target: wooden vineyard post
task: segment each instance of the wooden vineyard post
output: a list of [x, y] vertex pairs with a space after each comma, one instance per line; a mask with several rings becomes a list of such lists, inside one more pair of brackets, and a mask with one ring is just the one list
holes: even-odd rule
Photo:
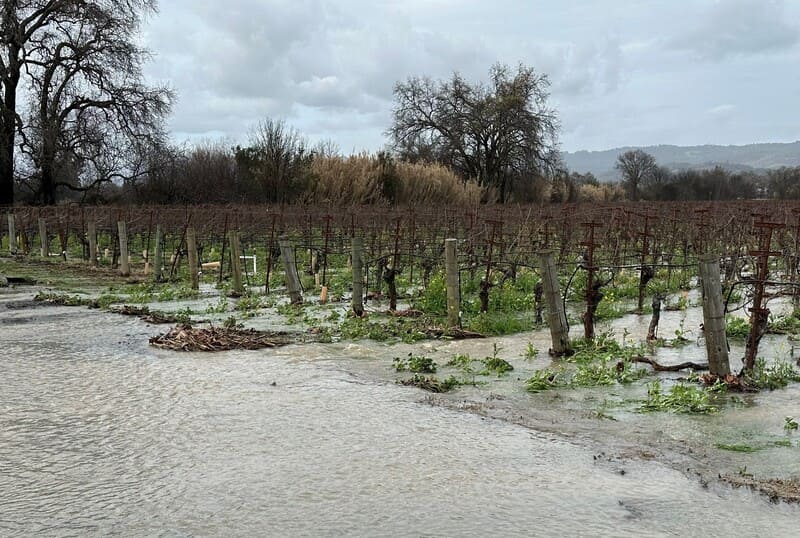
[[702, 291], [705, 341], [710, 373], [719, 377], [724, 377], [730, 373], [729, 354], [726, 333], [726, 326], [724, 304], [720, 280], [719, 259], [714, 255], [708, 254], [701, 257], [699, 266]]
[[130, 268], [128, 246], [127, 226], [125, 221], [118, 221], [118, 230], [120, 253], [120, 274], [123, 276], [130, 276]]
[[238, 231], [232, 229], [229, 233], [229, 239], [231, 262], [231, 266], [233, 285], [233, 294], [239, 296], [243, 295], [244, 291], [241, 272], [241, 251]]
[[446, 288], [447, 300], [447, 328], [460, 328], [460, 286], [457, 253], [457, 239], [445, 239]]
[[45, 218], [39, 218], [38, 222], [39, 224], [40, 246], [40, 254], [42, 258], [47, 258], [49, 254], [49, 249], [47, 233], [47, 226]]
[[188, 265], [191, 289], [195, 290], [199, 290], [199, 278], [198, 257], [196, 235], [195, 227], [191, 226], [187, 228], [187, 237], [186, 235], [187, 247]]
[[286, 284], [290, 298], [291, 304], [302, 304], [303, 300], [302, 296], [300, 280], [296, 265], [294, 253], [294, 246], [289, 238], [283, 237], [279, 239], [279, 245], [283, 262], [286, 279]]
[[14, 256], [17, 252], [17, 239], [16, 234], [15, 215], [12, 213], [8, 213], [7, 218], [8, 225], [9, 243], [9, 253]]
[[87, 235], [89, 255], [89, 259], [92, 266], [98, 266], [97, 251], [97, 237], [96, 224], [93, 220], [87, 223]]
[[162, 233], [161, 224], [156, 225], [155, 239], [154, 254], [152, 262], [153, 276], [153, 280], [159, 283], [162, 279], [162, 261], [163, 256], [162, 247]]
[[352, 272], [353, 280], [352, 303], [352, 310], [356, 316], [361, 317], [364, 315], [363, 297], [363, 271], [362, 267], [363, 247], [363, 239], [359, 237], [353, 237], [351, 246], [352, 250]]
[[543, 288], [548, 312], [548, 323], [551, 334], [552, 343], [551, 356], [561, 356], [571, 354], [566, 314], [561, 296], [555, 261], [552, 251], [543, 251], [539, 254]]

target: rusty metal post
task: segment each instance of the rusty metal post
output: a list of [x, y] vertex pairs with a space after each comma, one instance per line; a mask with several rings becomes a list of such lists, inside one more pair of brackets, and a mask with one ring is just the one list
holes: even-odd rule
[[649, 232], [649, 226], [650, 214], [644, 214], [644, 230], [641, 234], [643, 241], [640, 262], [640, 278], [638, 296], [637, 310], [640, 314], [643, 310], [643, 304], [646, 285], [652, 277], [651, 273], [652, 269], [647, 266], [646, 262], [646, 258], [648, 254], [650, 233]]
[[481, 302], [481, 313], [488, 313], [489, 291], [492, 285], [491, 282], [491, 273], [493, 258], [493, 254], [498, 226], [502, 226], [502, 221], [498, 220], [485, 220], [491, 226], [491, 230], [487, 248], [487, 260], [485, 276], [481, 283], [479, 295]]
[[272, 270], [273, 260], [273, 255], [275, 234], [276, 220], [277, 215], [273, 214], [272, 219], [271, 229], [269, 242], [267, 247], [266, 260], [265, 292], [265, 295], [269, 295], [270, 289], [270, 284], [269, 282]]
[[758, 345], [766, 330], [770, 310], [763, 305], [765, 283], [768, 275], [769, 256], [779, 256], [782, 252], [770, 250], [773, 231], [784, 227], [784, 223], [766, 222], [760, 217], [753, 225], [760, 233], [759, 250], [750, 251], [749, 255], [758, 257], [758, 274], [754, 286], [753, 306], [749, 310], [751, 314], [750, 321], [751, 327], [747, 342], [744, 363], [744, 371], [749, 372], [753, 370], [758, 349]]
[[594, 315], [600, 299], [601, 299], [599, 289], [595, 289], [594, 275], [598, 268], [594, 263], [595, 233], [596, 228], [603, 224], [594, 221], [581, 224], [588, 229], [588, 239], [579, 245], [587, 247], [585, 255], [585, 267], [587, 271], [587, 282], [585, 292], [586, 311], [583, 316], [584, 328], [584, 335], [587, 340], [593, 340], [594, 336]]

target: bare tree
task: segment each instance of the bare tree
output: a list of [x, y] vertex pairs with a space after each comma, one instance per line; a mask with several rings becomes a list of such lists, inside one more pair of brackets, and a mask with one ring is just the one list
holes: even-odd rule
[[637, 201], [640, 197], [640, 191], [643, 185], [649, 182], [657, 172], [658, 168], [654, 157], [643, 151], [638, 149], [626, 152], [620, 155], [617, 160], [616, 167], [622, 174], [622, 182], [626, 189], [631, 200]]
[[532, 178], [550, 173], [560, 164], [557, 146], [558, 121], [555, 112], [547, 106], [549, 81], [546, 76], [536, 74], [532, 68], [520, 65], [514, 74], [507, 66], [497, 64], [490, 69], [488, 84], [470, 84], [456, 73], [450, 80], [435, 82], [428, 78], [412, 78], [394, 87], [395, 107], [393, 113], [393, 125], [389, 132], [399, 155], [412, 161], [434, 160], [452, 168], [464, 179], [475, 178], [483, 188], [497, 188], [500, 202], [506, 201], [509, 185], [517, 178]]
[[243, 187], [262, 201], [288, 203], [304, 193], [311, 179], [310, 168], [314, 154], [309, 148], [307, 142], [296, 129], [286, 125], [285, 121], [269, 119], [260, 123], [251, 131], [248, 148], [236, 147], [236, 161]]
[[[126, 177], [125, 158], [131, 145], [142, 144], [161, 135], [160, 122], [171, 106], [172, 95], [164, 88], [150, 89], [141, 83], [141, 66], [148, 53], [135, 44], [142, 16], [157, 9], [155, 0], [3, 0], [2, 41], [0, 45], [0, 79], [3, 91], [0, 118], [0, 204], [13, 203], [14, 172], [16, 139], [21, 136], [24, 153], [38, 170], [38, 192], [40, 201], [54, 203], [56, 186], [85, 189], [97, 183]], [[29, 80], [30, 103], [25, 117], [19, 112], [19, 94], [22, 80]]]

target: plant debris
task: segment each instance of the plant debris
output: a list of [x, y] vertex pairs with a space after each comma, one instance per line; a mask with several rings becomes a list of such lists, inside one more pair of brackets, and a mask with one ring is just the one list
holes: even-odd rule
[[460, 383], [452, 376], [442, 381], [434, 376], [427, 376], [415, 375], [411, 378], [398, 381], [398, 383], [407, 386], [414, 386], [427, 391], [435, 393], [441, 393], [448, 392]]
[[136, 316], [146, 323], [155, 324], [170, 324], [186, 322], [186, 320], [177, 315], [154, 310], [150, 310], [147, 306], [141, 306], [123, 305], [123, 307], [112, 309], [112, 312], [122, 315], [132, 316]]
[[284, 333], [273, 333], [248, 329], [234, 329], [213, 327], [202, 329], [197, 329], [187, 325], [178, 325], [165, 334], [154, 337], [149, 340], [151, 345], [158, 348], [179, 351], [199, 351], [212, 352], [230, 350], [253, 350], [278, 347], [292, 343], [291, 339]]
[[141, 306], [123, 305], [122, 307], [113, 309], [111, 311], [118, 314], [122, 315], [133, 316], [141, 316], [139, 317], [150, 315], [150, 309], [146, 306]]
[[713, 386], [716, 384], [724, 384], [728, 390], [742, 392], [758, 392], [758, 388], [748, 383], [746, 379], [731, 373], [723, 377], [708, 373], [701, 376], [700, 379], [705, 386]]
[[424, 316], [423, 312], [419, 310], [409, 309], [405, 310], [399, 311], [394, 311], [390, 310], [385, 313], [388, 315], [394, 317], [400, 317], [419, 318]]
[[800, 503], [800, 478], [778, 479], [758, 479], [748, 475], [720, 475], [720, 480], [734, 487], [745, 487], [768, 496], [772, 502], [776, 502], [783, 501], [789, 503]]
[[430, 338], [437, 338], [466, 339], [479, 339], [486, 338], [485, 334], [455, 328], [445, 329], [431, 327], [424, 330], [425, 334]]

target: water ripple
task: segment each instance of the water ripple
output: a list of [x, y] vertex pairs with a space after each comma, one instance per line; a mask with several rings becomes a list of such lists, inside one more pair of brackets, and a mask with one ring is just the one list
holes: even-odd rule
[[743, 491], [707, 491], [678, 473], [656, 464], [631, 462], [625, 475], [594, 464], [590, 452], [556, 438], [467, 414], [416, 404], [417, 391], [356, 379], [312, 346], [254, 353], [181, 354], [150, 350], [145, 343], [154, 330], [130, 320], [86, 310], [53, 308], [13, 312], [17, 319], [0, 362], [3, 385], [0, 408], [0, 532], [3, 536], [118, 534], [133, 536], [235, 535], [348, 536], [580, 535], [637, 536], [745, 535], [737, 524], [711, 515], [732, 512], [756, 529], [769, 523], [772, 533], [793, 532], [798, 511], [790, 507], [769, 505]]

